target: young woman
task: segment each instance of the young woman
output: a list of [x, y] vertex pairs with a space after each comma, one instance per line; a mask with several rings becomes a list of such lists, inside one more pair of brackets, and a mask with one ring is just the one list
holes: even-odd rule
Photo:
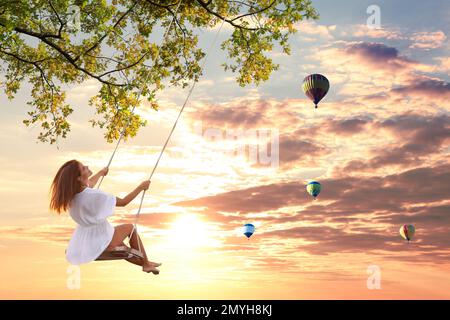
[[52, 182], [51, 191], [50, 209], [59, 213], [69, 211], [70, 215], [78, 225], [69, 243], [66, 253], [66, 257], [69, 262], [76, 265], [90, 262], [94, 260], [104, 252], [119, 246], [123, 246], [125, 238], [129, 237], [131, 247], [137, 250], [141, 248], [144, 260], [126, 259], [131, 263], [142, 266], [143, 271], [148, 273], [159, 274], [159, 263], [149, 261], [145, 252], [141, 239], [131, 224], [124, 224], [114, 227], [107, 221], [107, 217], [112, 215], [115, 206], [123, 207], [129, 203], [142, 191], [148, 189], [150, 184], [149, 180], [143, 182], [125, 197], [123, 199], [93, 188], [101, 176], [105, 176], [109, 172], [106, 167], [93, 176], [88, 167], [76, 160], [72, 160], [65, 163], [58, 171]]

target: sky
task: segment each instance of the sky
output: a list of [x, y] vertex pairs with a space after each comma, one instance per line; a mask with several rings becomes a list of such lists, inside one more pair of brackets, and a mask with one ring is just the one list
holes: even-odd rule
[[[235, 81], [235, 75], [222, 69], [220, 65], [225, 56], [218, 45], [232, 33], [229, 27], [224, 27], [208, 57], [203, 76], [193, 93], [155, 174], [145, 199], [138, 226], [150, 259], [163, 263], [159, 276], [144, 273], [136, 266], [120, 261], [94, 262], [76, 267], [66, 262], [64, 251], [76, 225], [67, 214], [59, 216], [48, 210], [50, 184], [59, 167], [67, 160], [78, 159], [95, 171], [105, 167], [114, 148], [103, 139], [103, 132], [87, 123], [94, 113], [87, 103], [100, 87], [93, 79], [69, 88], [66, 98], [76, 111], [70, 119], [72, 130], [57, 146], [37, 143], [38, 127], [26, 128], [21, 121], [28, 116], [29, 86], [25, 85], [14, 100], [10, 101], [0, 92], [0, 203], [0, 299], [450, 299], [450, 164], [449, 160], [450, 122], [450, 42], [449, 38], [450, 8], [448, 1], [329, 1], [311, 1], [321, 16], [318, 20], [301, 22], [297, 25], [299, 32], [290, 39], [292, 52], [289, 57], [276, 50], [269, 55], [281, 66], [266, 83], [241, 88]], [[162, 108], [156, 112], [143, 105], [137, 112], [149, 122], [136, 137], [121, 144], [101, 188], [106, 192], [122, 197], [148, 177], [188, 90], [168, 87], [157, 96]], [[302, 78], [311, 73], [325, 74], [331, 83], [330, 91], [316, 110], [301, 90]], [[124, 208], [117, 208], [110, 222], [114, 225], [134, 222], [140, 197]], [[380, 9], [381, 24], [379, 29], [369, 28], [367, 8], [376, 4]], [[312, 180], [320, 181], [323, 190], [315, 202], [305, 191], [305, 184]], [[414, 224], [417, 233], [410, 243], [403, 241], [398, 232], [402, 224]], [[200, 46], [209, 48], [217, 29], [200, 34]], [[248, 240], [241, 234], [244, 223], [254, 223], [257, 232]]]

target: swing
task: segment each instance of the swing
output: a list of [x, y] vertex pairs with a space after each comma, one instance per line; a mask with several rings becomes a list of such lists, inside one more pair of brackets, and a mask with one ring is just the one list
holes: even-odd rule
[[[133, 259], [131, 258], [142, 260], [144, 257], [140, 247], [140, 241], [138, 241], [138, 250], [124, 245], [119, 246], [107, 251], [105, 251], [94, 261], [107, 261], [112, 260]], [[168, 136], [150, 175], [149, 179], [150, 181], [156, 169], [168, 143], [174, 131], [180, 117], [196, 85], [196, 81], [194, 81], [191, 87], [180, 111]], [[130, 240], [132, 235], [137, 228], [137, 224], [142, 206], [146, 191], [144, 189], [140, 202], [139, 208], [137, 212], [133, 229], [129, 237]], [[129, 124], [129, 121], [124, 127], [118, 140], [114, 150], [107, 165], [108, 169], [120, 143], [123, 137], [125, 130]], [[217, 32], [213, 41], [205, 56], [201, 69], [204, 69], [208, 53], [214, 45], [221, 30], [224, 24], [225, 20], [222, 20], [222, 24]], [[175, 18], [176, 13], [177, 13], [182, 0], [180, 0], [176, 9], [174, 16], [163, 37], [163, 42], [166, 41], [166, 37]], [[97, 187], [98, 190], [105, 176], [102, 176]], [[139, 100], [142, 93], [141, 89], [137, 98]], [[132, 108], [131, 114], [135, 113], [134, 112], [136, 105]]]
[[114, 260], [129, 259], [133, 258], [141, 260], [144, 258], [142, 252], [139, 251], [135, 249], [125, 246], [119, 246], [109, 251], [105, 251], [95, 260], [97, 261], [110, 260]]

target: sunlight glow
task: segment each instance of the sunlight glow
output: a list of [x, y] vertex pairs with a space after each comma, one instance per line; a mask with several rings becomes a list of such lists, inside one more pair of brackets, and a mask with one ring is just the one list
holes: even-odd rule
[[202, 247], [209, 246], [214, 243], [214, 239], [212, 237], [212, 231], [208, 224], [200, 220], [196, 215], [192, 214], [184, 214], [174, 222], [169, 229], [168, 240], [168, 244], [172, 247], [190, 249]]

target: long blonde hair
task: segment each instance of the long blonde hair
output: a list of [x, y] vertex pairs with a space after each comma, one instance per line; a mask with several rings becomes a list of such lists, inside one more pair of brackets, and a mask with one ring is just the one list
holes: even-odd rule
[[81, 176], [78, 160], [70, 160], [63, 164], [55, 176], [51, 185], [50, 194], [51, 192], [50, 208], [52, 211], [56, 211], [59, 214], [68, 210], [71, 201], [75, 195], [81, 191], [81, 181], [77, 179]]

